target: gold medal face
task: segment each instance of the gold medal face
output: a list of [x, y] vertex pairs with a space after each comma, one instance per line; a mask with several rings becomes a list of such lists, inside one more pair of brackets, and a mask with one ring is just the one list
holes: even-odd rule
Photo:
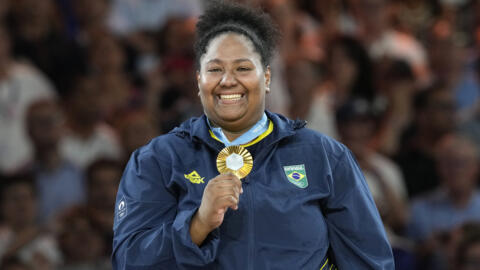
[[217, 157], [216, 162], [217, 168], [220, 173], [225, 173], [230, 172], [237, 176], [240, 180], [249, 174], [252, 169], [253, 165], [253, 159], [251, 155], [247, 149], [241, 146], [230, 146], [221, 150]]

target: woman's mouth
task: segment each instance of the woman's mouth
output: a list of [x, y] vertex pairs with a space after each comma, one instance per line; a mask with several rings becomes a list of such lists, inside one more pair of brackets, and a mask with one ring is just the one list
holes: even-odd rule
[[223, 95], [220, 95], [220, 99], [225, 100], [233, 101], [238, 100], [244, 95], [241, 94], [227, 94]]
[[220, 102], [230, 104], [235, 103], [241, 100], [244, 96], [244, 94], [222, 94], [218, 95]]

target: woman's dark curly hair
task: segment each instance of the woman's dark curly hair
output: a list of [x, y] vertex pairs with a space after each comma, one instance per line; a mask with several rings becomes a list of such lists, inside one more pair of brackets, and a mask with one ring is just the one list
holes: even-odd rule
[[252, 41], [257, 52], [260, 54], [262, 63], [265, 67], [268, 66], [272, 57], [279, 35], [276, 25], [272, 21], [269, 15], [259, 9], [255, 9], [231, 2], [214, 0], [209, 3], [204, 13], [199, 19], [196, 26], [196, 40], [194, 48], [195, 50], [197, 69], [200, 67], [200, 58], [205, 53], [210, 41], [217, 36], [226, 32], [233, 32], [244, 35]]

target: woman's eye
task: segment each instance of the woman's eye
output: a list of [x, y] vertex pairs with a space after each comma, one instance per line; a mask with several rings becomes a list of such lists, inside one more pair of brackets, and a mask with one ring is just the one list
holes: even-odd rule
[[222, 70], [219, 68], [212, 68], [208, 69], [208, 72], [219, 72]]
[[249, 71], [252, 69], [248, 67], [240, 67], [238, 68], [237, 69], [237, 70], [242, 72]]

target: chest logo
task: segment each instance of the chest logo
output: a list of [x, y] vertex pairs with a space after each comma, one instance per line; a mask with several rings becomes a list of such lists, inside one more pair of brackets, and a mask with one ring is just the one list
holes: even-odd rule
[[195, 170], [188, 174], [184, 174], [184, 177], [190, 181], [191, 183], [198, 184], [204, 183], [203, 179], [205, 178], [200, 176]]
[[306, 188], [308, 185], [308, 180], [306, 175], [305, 166], [304, 164], [302, 164], [298, 165], [284, 166], [284, 171], [287, 178], [291, 183], [300, 188]]

